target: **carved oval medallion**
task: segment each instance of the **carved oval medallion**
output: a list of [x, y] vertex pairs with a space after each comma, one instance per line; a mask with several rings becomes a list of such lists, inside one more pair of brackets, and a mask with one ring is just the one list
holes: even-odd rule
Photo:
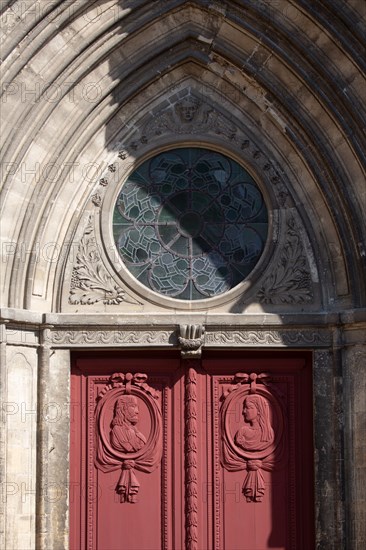
[[116, 373], [110, 377], [110, 382], [101, 393], [95, 412], [96, 442], [96, 454], [95, 463], [97, 468], [106, 473], [114, 470], [122, 469], [116, 487], [116, 491], [120, 496], [120, 502], [136, 503], [140, 485], [135, 473], [136, 469], [150, 474], [158, 465], [161, 459], [162, 449], [162, 426], [161, 413], [157, 403], [153, 396], [156, 392], [146, 384], [147, 375], [138, 374], [126, 374]]
[[286, 412], [281, 399], [275, 392], [268, 390], [266, 386], [256, 384], [257, 375], [250, 375], [248, 384], [238, 384], [236, 388], [229, 392], [224, 401], [220, 412], [221, 416], [222, 449], [221, 460], [223, 466], [229, 471], [248, 470], [242, 490], [247, 502], [262, 502], [265, 492], [265, 481], [262, 470], [271, 471], [286, 464], [287, 454], [286, 438], [287, 430]]
[[264, 388], [259, 388], [254, 395], [248, 388], [243, 387], [229, 395], [223, 404], [222, 419], [223, 435], [227, 444], [237, 455], [246, 459], [257, 458], [263, 458], [273, 452], [278, 445], [282, 437], [284, 428], [284, 415], [279, 401], [268, 391]]
[[161, 415], [157, 405], [151, 397], [139, 388], [132, 387], [131, 393], [127, 394], [123, 388], [117, 388], [109, 392], [101, 403], [97, 415], [97, 427], [101, 441], [106, 453], [118, 460], [137, 460], [149, 455], [155, 447], [161, 436]]

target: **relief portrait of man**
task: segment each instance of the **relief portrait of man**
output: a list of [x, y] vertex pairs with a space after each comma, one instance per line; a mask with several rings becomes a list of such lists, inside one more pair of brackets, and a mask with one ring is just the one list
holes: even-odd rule
[[273, 442], [274, 438], [274, 432], [270, 420], [270, 415], [268, 401], [262, 396], [255, 394], [250, 394], [243, 400], [243, 409], [242, 413], [244, 418], [245, 425], [238, 430], [235, 436], [235, 443], [245, 451], [259, 451], [263, 450]]
[[146, 437], [135, 427], [139, 419], [139, 409], [137, 399], [135, 396], [129, 395], [124, 395], [117, 399], [114, 409], [114, 415], [111, 426], [110, 440], [112, 445], [116, 450], [127, 453], [139, 451], [146, 443]]

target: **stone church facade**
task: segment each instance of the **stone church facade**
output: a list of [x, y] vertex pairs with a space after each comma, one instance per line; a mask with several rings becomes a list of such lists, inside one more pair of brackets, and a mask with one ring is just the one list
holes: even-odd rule
[[[264, 486], [256, 477], [257, 489], [243, 488], [251, 511], [271, 494], [271, 474], [286, 459], [285, 489], [283, 521], [291, 523], [290, 532], [274, 535], [268, 510], [267, 548], [362, 550], [366, 545], [365, 458], [366, 379], [365, 100], [365, 5], [362, 0], [313, 2], [306, 0], [221, 1], [67, 0], [56, 2], [3, 2], [1, 265], [1, 548], [14, 550], [83, 548], [105, 550], [102, 512], [83, 493], [119, 460], [128, 479], [122, 510], [138, 510], [131, 487], [139, 486], [137, 499], [156, 482], [160, 526], [151, 548], [204, 550], [235, 547], [230, 533], [239, 529], [226, 518], [237, 510], [213, 489], [201, 495], [201, 487], [228, 479], [239, 463], [249, 472], [254, 459], [263, 470]], [[251, 393], [259, 393], [272, 409], [273, 435], [268, 435], [269, 454], [259, 442], [253, 455], [243, 442], [245, 429], [230, 423], [230, 404], [238, 397], [240, 406]], [[103, 421], [103, 400], [132, 393], [140, 406], [137, 437], [147, 448], [140, 457], [138, 445], [111, 450], [102, 433], [117, 422], [110, 412]], [[77, 384], [89, 377], [98, 386], [97, 397]], [[310, 378], [295, 378], [301, 360]], [[243, 550], [263, 548], [240, 537]], [[120, 543], [112, 548], [131, 550], [133, 542]], [[277, 387], [294, 388], [283, 397]], [[207, 440], [204, 457], [198, 440]], [[248, 505], [239, 489], [240, 507]], [[269, 371], [275, 390], [264, 376]], [[86, 482], [75, 489], [78, 478]], [[142, 541], [135, 548], [147, 550]]]

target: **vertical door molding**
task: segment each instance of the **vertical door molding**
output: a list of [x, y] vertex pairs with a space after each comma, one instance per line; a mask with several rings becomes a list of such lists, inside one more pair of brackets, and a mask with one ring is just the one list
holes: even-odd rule
[[37, 389], [37, 421], [38, 425], [37, 434], [37, 456], [36, 477], [37, 481], [36, 502], [36, 545], [39, 550], [47, 550], [48, 546], [49, 520], [49, 502], [47, 498], [47, 491], [46, 484], [49, 479], [48, 464], [49, 444], [48, 446], [49, 434], [46, 417], [44, 415], [44, 411], [47, 406], [50, 388], [49, 387], [51, 346], [50, 345], [50, 327], [46, 327], [41, 331], [40, 338], [40, 345], [38, 349], [38, 366]]
[[197, 451], [197, 369], [200, 365], [200, 359], [188, 359], [185, 363], [186, 368], [185, 375], [185, 403], [184, 407], [185, 429], [185, 496], [186, 550], [198, 550], [198, 469], [197, 464], [198, 460]]
[[180, 325], [179, 329], [180, 333], [178, 340], [181, 347], [181, 356], [184, 363], [185, 371], [185, 387], [184, 408], [185, 430], [185, 518], [186, 550], [198, 550], [198, 532], [199, 528], [198, 521], [198, 476], [197, 435], [197, 371], [202, 366], [200, 361], [204, 339], [204, 327], [201, 325]]
[[[365, 504], [365, 487], [360, 480], [365, 479], [366, 469], [365, 459], [366, 453], [366, 402], [365, 398], [366, 392], [366, 353], [365, 332], [362, 331], [357, 340], [343, 350], [343, 400], [344, 412], [345, 472], [346, 502], [345, 515], [347, 530], [345, 534], [346, 543], [345, 548], [352, 550], [361, 550], [365, 547], [366, 539]], [[346, 336], [350, 339], [350, 335]]]
[[70, 419], [70, 350], [60, 349], [54, 350], [51, 346], [51, 327], [47, 327], [42, 330], [38, 355], [37, 422], [38, 426], [37, 433], [36, 514], [36, 547], [40, 550], [47, 550], [51, 548], [62, 548], [67, 549], [69, 544], [69, 441]]

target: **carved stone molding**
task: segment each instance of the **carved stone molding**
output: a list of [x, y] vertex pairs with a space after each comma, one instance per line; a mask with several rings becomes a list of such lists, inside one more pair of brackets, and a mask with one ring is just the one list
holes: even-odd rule
[[333, 339], [331, 330], [323, 329], [296, 330], [284, 329], [269, 329], [265, 330], [237, 329], [222, 331], [212, 331], [208, 329], [206, 333], [205, 344], [207, 347], [211, 347], [227, 345], [236, 346], [274, 346], [297, 347], [330, 347]]
[[102, 196], [97, 192], [91, 196], [91, 200], [94, 205], [98, 207], [100, 207], [102, 203]]
[[155, 345], [160, 346], [162, 345], [167, 346], [176, 343], [174, 332], [166, 330], [135, 330], [122, 330], [106, 329], [102, 330], [98, 329], [79, 330], [76, 328], [64, 330], [56, 330], [51, 333], [52, 344], [54, 347], [77, 346], [81, 345], [86, 346], [113, 346], [117, 345], [136, 346]]
[[[235, 328], [222, 331], [208, 328], [203, 337], [203, 327], [201, 336], [198, 331], [194, 337], [177, 336], [176, 332], [173, 327], [169, 330], [153, 329], [147, 330], [142, 327], [139, 329], [126, 327], [122, 330], [99, 326], [94, 328], [90, 327], [84, 329], [76, 327], [55, 328], [50, 333], [50, 339], [53, 347], [93, 346], [111, 346], [118, 345], [131, 347], [136, 346], [156, 346], [181, 347], [182, 358], [199, 358], [203, 345], [208, 348], [227, 346], [238, 347], [254, 347], [258, 346], [281, 347], [331, 347], [333, 340], [332, 330], [323, 328], [315, 329], [266, 329], [256, 330], [243, 328], [239, 329]], [[193, 329], [186, 328], [182, 329], [184, 334]], [[181, 325], [185, 327], [191, 327], [191, 325]], [[201, 325], [192, 325], [196, 327]]]
[[[103, 200], [105, 192], [105, 188], [108, 184], [109, 182], [106, 176], [99, 178], [99, 186], [102, 188], [98, 188], [90, 198], [93, 205], [97, 207], [97, 208], [101, 207]], [[110, 164], [108, 167], [108, 171], [112, 173], [116, 172], [116, 168], [114, 164]]]
[[[156, 401], [158, 394], [154, 389], [147, 385], [147, 374], [115, 373], [110, 377], [110, 381], [99, 394], [97, 399], [98, 403], [95, 412], [96, 442], [96, 451], [95, 464], [98, 469], [105, 473], [120, 469], [121, 471], [116, 487], [116, 491], [120, 498], [120, 502], [136, 503], [140, 485], [134, 470], [150, 473], [156, 469], [161, 459], [162, 449], [162, 424], [161, 413]], [[150, 418], [150, 433], [141, 433], [138, 426], [141, 414], [140, 407], [144, 415]]]
[[181, 349], [181, 353], [182, 359], [199, 358], [202, 353], [202, 347], [204, 343], [204, 336], [205, 330], [202, 325], [180, 325], [179, 329], [180, 333], [178, 339]]
[[106, 305], [117, 305], [123, 302], [134, 304], [139, 304], [139, 302], [127, 295], [125, 291], [118, 285], [107, 272], [102, 262], [95, 235], [94, 229], [93, 216], [90, 216], [83, 236], [81, 239], [76, 257], [76, 263], [72, 271], [69, 300], [69, 303], [73, 305], [91, 305], [100, 302]]
[[309, 303], [313, 301], [313, 290], [310, 272], [304, 249], [299, 231], [296, 226], [296, 221], [292, 217], [287, 220], [286, 240], [281, 252], [277, 265], [273, 267], [270, 274], [264, 281], [258, 293], [259, 303], [272, 304], [296, 304]]
[[[286, 412], [280, 395], [269, 381], [270, 377], [265, 374], [247, 373], [237, 373], [233, 382], [234, 386], [223, 394], [223, 402], [220, 413], [221, 425], [222, 450], [221, 461], [223, 467], [232, 472], [245, 469], [247, 473], [243, 485], [242, 492], [247, 502], [261, 502], [265, 495], [265, 485], [262, 470], [271, 471], [284, 466], [287, 460], [287, 449], [286, 442], [287, 426]], [[237, 410], [242, 407], [244, 423], [238, 430], [232, 424], [233, 411]]]

